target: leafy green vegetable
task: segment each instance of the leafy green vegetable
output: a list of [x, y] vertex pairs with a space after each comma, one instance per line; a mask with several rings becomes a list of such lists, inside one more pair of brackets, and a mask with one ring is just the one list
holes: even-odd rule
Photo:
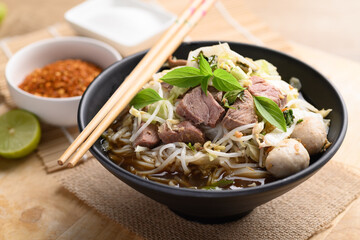
[[251, 75], [255, 75], [259, 76], [263, 74], [269, 75], [272, 76], [279, 76], [279, 73], [277, 72], [277, 68], [269, 62], [263, 59], [259, 59], [259, 60], [254, 61], [257, 66], [259, 66], [259, 69]]
[[200, 85], [203, 91], [207, 94], [208, 83], [212, 77], [213, 86], [218, 90], [221, 91], [227, 91], [243, 89], [239, 83], [236, 78], [226, 71], [221, 69], [217, 69], [213, 72], [208, 62], [202, 54], [198, 57], [199, 65], [199, 69], [192, 67], [184, 67], [175, 69], [169, 72], [160, 79], [167, 83], [178, 87], [187, 88], [194, 87]]
[[161, 78], [160, 79], [169, 84], [180, 87], [185, 88], [194, 87], [200, 85], [202, 81], [206, 75], [202, 74], [200, 70], [196, 68], [192, 67], [182, 67], [173, 70], [169, 72]]
[[212, 68], [211, 70], [210, 66], [207, 61], [202, 54], [200, 55], [199, 64], [200, 72], [205, 76], [202, 81], [201, 83], [201, 87], [204, 93], [207, 95], [207, 91], [208, 85], [209, 80], [212, 75]]
[[293, 124], [294, 120], [293, 111], [292, 109], [287, 109], [289, 110], [285, 110], [283, 113], [285, 120], [287, 126], [291, 126]]
[[220, 65], [220, 68], [224, 69], [228, 69], [230, 70], [230, 74], [234, 76], [239, 81], [248, 79], [249, 77], [240, 66], [234, 64], [231, 57], [227, 55], [224, 55], [218, 60], [222, 62]]
[[137, 95], [131, 100], [130, 105], [137, 109], [139, 109], [148, 105], [154, 103], [158, 101], [163, 100], [156, 91], [150, 88], [146, 88], [137, 93]]
[[217, 57], [216, 55], [212, 55], [209, 57], [207, 57], [203, 55], [203, 51], [200, 51], [197, 57], [193, 57], [193, 58], [192, 62], [193, 61], [197, 62], [199, 65], [200, 60], [200, 57], [203, 56], [205, 60], [209, 63], [210, 67], [212, 70], [213, 72], [217, 67]]
[[260, 96], [254, 96], [254, 101], [256, 108], [262, 117], [271, 124], [285, 132], [287, 131], [286, 126], [286, 122], [284, 116], [282, 112], [276, 103], [272, 100], [268, 98]]
[[[168, 104], [167, 106], [166, 101], [163, 101], [160, 105], [158, 113], [157, 112], [156, 116], [161, 118], [164, 119], [168, 119], [169, 113], [170, 112], [168, 108]], [[147, 112], [151, 115], [152, 114], [153, 114], [157, 106], [158, 105], [150, 105]]]
[[239, 83], [234, 76], [233, 76], [226, 71], [222, 69], [216, 69], [214, 72], [213, 85], [217, 90], [224, 91], [240, 90], [244, 90], [244, 89]]
[[208, 90], [207, 92], [208, 84], [209, 80], [211, 76], [207, 76], [206, 78], [205, 76], [201, 83], [201, 87], [204, 93], [207, 95]]
[[229, 105], [231, 105], [235, 102], [238, 97], [242, 100], [242, 99], [244, 92], [245, 91], [238, 89], [240, 90], [233, 90], [226, 93], [225, 94], [223, 97], [222, 101], [224, 105], [224, 107], [230, 108], [235, 109]]
[[199, 65], [200, 71], [203, 75], [207, 75], [211, 76], [212, 74], [212, 70], [210, 66], [202, 54], [200, 56]]
[[234, 184], [234, 181], [232, 180], [223, 179], [221, 180], [220, 180], [208, 186], [203, 187], [202, 189], [209, 190], [213, 190], [217, 188], [223, 188], [230, 185]]
[[244, 80], [248, 78], [247, 74], [239, 67], [235, 66], [236, 67], [231, 68], [230, 73], [238, 80]]
[[304, 121], [302, 120], [304, 119], [299, 119], [296, 124], [298, 124]]
[[188, 90], [190, 88], [183, 88], [175, 86], [170, 90], [170, 91], [168, 99], [169, 101], [174, 103], [177, 98], [181, 95], [185, 94]]

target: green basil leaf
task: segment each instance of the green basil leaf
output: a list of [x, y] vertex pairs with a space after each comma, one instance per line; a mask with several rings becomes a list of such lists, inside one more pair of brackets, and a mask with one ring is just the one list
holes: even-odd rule
[[233, 90], [226, 93], [225, 94], [223, 97], [223, 101], [225, 99], [229, 105], [231, 105], [235, 102], [238, 97], [242, 100], [243, 94], [244, 93], [242, 89], [241, 91], [240, 89], [238, 90]]
[[294, 120], [293, 111], [292, 109], [287, 109], [289, 110], [285, 110], [283, 113], [285, 120], [287, 126], [291, 126], [293, 124]]
[[210, 75], [211, 77], [212, 73], [212, 70], [208, 62], [204, 57], [202, 54], [200, 55], [199, 66], [201, 74], [206, 75]]
[[238, 97], [242, 100], [244, 94], [244, 90], [231, 90], [233, 91], [226, 92], [223, 97], [222, 100], [223, 105], [225, 108], [234, 109], [236, 108], [230, 106], [230, 105], [235, 104], [234, 103]]
[[284, 116], [282, 112], [276, 103], [272, 100], [268, 98], [260, 96], [255, 96], [253, 97], [256, 108], [262, 117], [271, 124], [280, 129], [286, 132], [286, 122], [284, 118]]
[[206, 78], [205, 76], [201, 83], [201, 88], [206, 95], [206, 97], [208, 93], [207, 88], [208, 90], [208, 86], [209, 78], [212, 76], [207, 76]]
[[213, 86], [220, 91], [226, 91], [226, 92], [234, 90], [242, 90], [244, 89], [239, 83], [236, 78], [226, 71], [222, 69], [216, 69], [213, 74], [214, 74], [213, 82]]
[[194, 87], [201, 84], [201, 83], [203, 79], [206, 75], [202, 74], [199, 69], [192, 67], [182, 67], [173, 70], [169, 72], [161, 78], [160, 79], [165, 82], [174, 86], [176, 86], [184, 88]]
[[156, 91], [150, 88], [146, 88], [137, 93], [137, 95], [131, 100], [130, 105], [137, 109], [139, 109], [148, 105], [154, 103], [158, 101], [163, 100]]

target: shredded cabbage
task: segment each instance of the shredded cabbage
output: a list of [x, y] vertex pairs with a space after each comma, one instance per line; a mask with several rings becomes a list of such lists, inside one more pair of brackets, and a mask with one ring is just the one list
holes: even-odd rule
[[161, 118], [164, 119], [173, 119], [174, 111], [174, 107], [170, 101], [166, 100], [162, 100], [154, 104], [149, 105], [148, 113], [152, 115], [158, 105], [160, 105], [160, 109], [156, 116]]
[[173, 86], [173, 87], [170, 91], [168, 99], [171, 102], [175, 102], [176, 99], [180, 96], [186, 93], [189, 89], [190, 88], [182, 88], [175, 86]]
[[253, 62], [258, 66], [258, 70], [254, 72], [253, 73], [252, 75], [258, 76], [269, 80], [278, 79], [282, 79], [277, 71], [277, 68], [269, 62], [263, 59], [260, 59]]

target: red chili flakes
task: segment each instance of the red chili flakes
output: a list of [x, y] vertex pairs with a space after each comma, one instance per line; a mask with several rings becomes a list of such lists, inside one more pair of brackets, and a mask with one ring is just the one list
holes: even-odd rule
[[19, 86], [21, 89], [37, 96], [59, 98], [78, 96], [82, 95], [88, 86], [101, 71], [100, 68], [91, 63], [76, 59], [68, 59], [54, 62], [40, 69], [36, 69], [26, 77], [24, 81]]

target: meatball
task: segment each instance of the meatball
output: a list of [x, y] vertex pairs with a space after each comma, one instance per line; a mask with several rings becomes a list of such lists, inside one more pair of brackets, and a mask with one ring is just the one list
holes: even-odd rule
[[294, 139], [285, 139], [280, 142], [275, 148], [270, 151], [266, 159], [265, 164], [267, 170], [273, 175], [278, 178], [282, 178], [293, 174], [309, 166], [310, 157], [308, 153], [302, 144], [298, 141]]
[[312, 155], [320, 152], [326, 142], [326, 137], [327, 135], [324, 123], [323, 122], [320, 118], [314, 117], [304, 117], [302, 122], [296, 125], [296, 126], [293, 132], [290, 137], [298, 139], [304, 146], [311, 156]]

